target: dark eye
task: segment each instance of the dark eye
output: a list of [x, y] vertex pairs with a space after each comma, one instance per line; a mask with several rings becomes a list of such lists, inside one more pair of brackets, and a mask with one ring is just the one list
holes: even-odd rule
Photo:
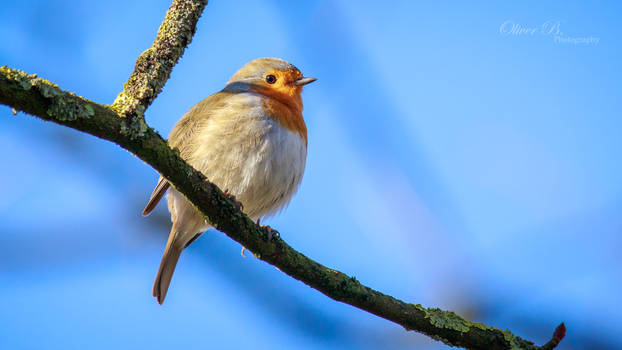
[[268, 84], [274, 84], [277, 80], [277, 78], [273, 75], [267, 75], [265, 79]]

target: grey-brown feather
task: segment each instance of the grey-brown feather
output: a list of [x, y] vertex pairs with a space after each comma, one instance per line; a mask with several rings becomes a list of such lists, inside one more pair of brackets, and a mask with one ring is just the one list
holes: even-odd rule
[[164, 195], [170, 186], [170, 185], [166, 179], [162, 177], [160, 177], [156, 186], [152, 193], [150, 198], [142, 213], [143, 216], [146, 216], [150, 214]]
[[[245, 213], [252, 219], [273, 215], [285, 206], [296, 191], [303, 175], [306, 159], [306, 141], [297, 133], [284, 128], [273, 116], [267, 115], [263, 107], [266, 97], [249, 91], [226, 89], [205, 99], [190, 109], [174, 126], [168, 142], [171, 147], [178, 149], [182, 158], [206, 176], [208, 180], [232, 194], [243, 204]], [[168, 197], [168, 205], [173, 223], [163, 258], [154, 285], [153, 293], [160, 303], [164, 300], [173, 272], [181, 251], [199, 235], [210, 227], [204, 216], [175, 189], [171, 187]], [[161, 179], [144, 211], [150, 212], [169, 186], [165, 179]], [[276, 59], [262, 59], [250, 64], [292, 68], [287, 62]], [[231, 80], [247, 78], [245, 71], [241, 70]]]
[[[201, 123], [205, 123], [210, 114], [204, 111], [210, 106], [218, 106], [223, 98], [216, 93], [198, 103], [189, 110], [176, 124], [169, 137], [168, 143], [171, 148], [177, 148], [180, 152], [182, 158], [187, 159], [190, 153], [191, 153], [188, 140], [192, 138], [196, 131], [201, 129]], [[166, 178], [160, 177], [156, 186], [149, 200], [142, 213], [143, 217], [149, 215], [157, 205], [170, 186]], [[203, 115], [203, 118], [195, 118], [196, 115]]]
[[175, 240], [177, 229], [176, 225], [173, 225], [167, 243], [155, 280], [153, 287], [152, 294], [157, 300], [159, 304], [163, 303], [165, 298], [177, 263], [184, 247], [179, 245], [180, 242]]

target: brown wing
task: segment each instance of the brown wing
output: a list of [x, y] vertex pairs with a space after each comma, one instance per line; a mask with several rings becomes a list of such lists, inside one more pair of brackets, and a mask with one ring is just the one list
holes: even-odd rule
[[226, 98], [229, 93], [223, 92], [219, 92], [206, 98], [195, 105], [178, 121], [170, 133], [168, 143], [170, 147], [179, 149], [181, 157], [188, 160], [193, 150], [191, 145], [193, 140], [198, 132], [204, 127], [212, 116], [213, 112], [223, 107], [226, 103]]
[[[193, 137], [201, 128], [209, 118], [211, 114], [210, 112], [222, 106], [227, 93], [221, 92], [210, 96], [195, 105], [178, 121], [171, 132], [168, 142], [170, 147], [179, 149], [181, 157], [187, 160], [191, 154], [190, 144]], [[161, 176], [147, 204], [142, 213], [143, 216], [148, 215], [155, 207], [164, 195], [170, 186], [169, 182]]]
[[160, 176], [158, 183], [153, 191], [149, 200], [147, 204], [142, 213], [143, 216], [146, 216], [150, 214], [159, 202], [166, 192], [170, 186], [167, 180]]

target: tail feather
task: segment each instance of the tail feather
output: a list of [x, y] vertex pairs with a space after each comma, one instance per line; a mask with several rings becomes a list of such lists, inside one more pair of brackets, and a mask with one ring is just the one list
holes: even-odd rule
[[167, 180], [160, 176], [160, 178], [157, 185], [153, 191], [148, 203], [147, 204], [142, 213], [143, 216], [146, 216], [150, 214], [164, 195], [170, 186]]
[[158, 271], [155, 280], [152, 293], [154, 297], [156, 297], [157, 301], [160, 305], [164, 302], [172, 277], [184, 246], [177, 243], [175, 239], [178, 233], [174, 231], [176, 225], [173, 225]]

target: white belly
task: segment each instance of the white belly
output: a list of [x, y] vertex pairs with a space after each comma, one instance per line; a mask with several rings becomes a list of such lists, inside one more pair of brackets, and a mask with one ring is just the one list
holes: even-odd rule
[[208, 165], [203, 173], [223, 190], [230, 190], [244, 206], [244, 212], [254, 219], [275, 214], [287, 205], [297, 190], [303, 176], [306, 160], [306, 145], [301, 136], [284, 128], [272, 119], [250, 121], [246, 127], [253, 130], [263, 130], [262, 135], [251, 137], [252, 141], [239, 140], [230, 150], [225, 150], [218, 156], [224, 166], [216, 168]]
[[[224, 191], [227, 190], [243, 204], [243, 211], [253, 220], [275, 214], [287, 205], [297, 190], [303, 176], [306, 160], [306, 142], [300, 135], [281, 126], [277, 121], [263, 114], [261, 108], [256, 108], [246, 115], [217, 118], [211, 118], [201, 131], [201, 143], [188, 161], [192, 165], [206, 175], [208, 179]], [[171, 191], [168, 207], [178, 215], [201, 217], [199, 213], [176, 191]], [[206, 222], [199, 230], [206, 230], [210, 225]], [[255, 96], [247, 96], [246, 100], [255, 99]]]

